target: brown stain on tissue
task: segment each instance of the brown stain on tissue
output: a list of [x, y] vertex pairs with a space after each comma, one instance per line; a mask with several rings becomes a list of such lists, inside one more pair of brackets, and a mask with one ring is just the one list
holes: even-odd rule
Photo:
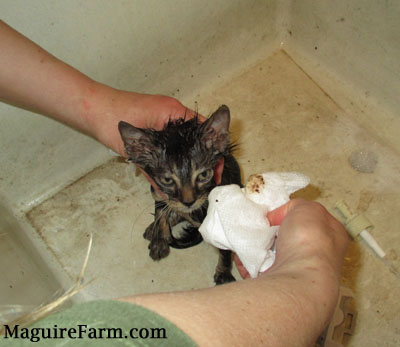
[[261, 189], [262, 191], [263, 189], [266, 184], [266, 183], [261, 175], [257, 174], [254, 174], [249, 176], [248, 181], [246, 185], [246, 191], [250, 193], [260, 193]]

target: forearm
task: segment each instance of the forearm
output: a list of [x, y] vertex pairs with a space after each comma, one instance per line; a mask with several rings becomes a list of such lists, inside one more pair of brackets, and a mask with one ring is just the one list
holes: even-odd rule
[[97, 84], [83, 74], [59, 60], [25, 37], [12, 29], [5, 23], [0, 21], [0, 99], [4, 102], [55, 118], [77, 129], [90, 134], [90, 123], [85, 117], [85, 103]]
[[123, 144], [118, 131], [118, 122], [123, 120], [136, 126], [162, 129], [168, 120], [185, 117], [190, 118], [194, 116], [194, 112], [186, 108], [175, 98], [159, 95], [152, 95], [118, 90], [97, 82], [56, 58], [0, 20], [0, 100], [22, 108], [51, 117], [93, 137], [121, 155], [125, 155]]
[[[293, 200], [267, 216], [272, 224], [282, 224], [278, 235], [276, 259], [273, 266], [255, 279], [250, 279], [213, 288], [188, 292], [141, 296], [124, 299], [154, 310], [176, 324], [201, 345], [256, 345], [279, 346], [311, 346], [331, 318], [337, 300], [342, 264], [349, 240], [346, 232], [341, 224], [336, 220], [319, 204], [298, 200]], [[247, 274], [238, 268], [242, 275]]]
[[[223, 345], [232, 346], [256, 345], [279, 346], [308, 346], [315, 342], [317, 338], [330, 318], [335, 302], [337, 283], [320, 285], [316, 276], [307, 274], [277, 272], [266, 275], [253, 280], [247, 280], [214, 288], [189, 292], [149, 295], [130, 298], [126, 300], [146, 307], [158, 313], [173, 322], [189, 335], [201, 346], [208, 345], [216, 346]], [[326, 294], [325, 289], [335, 292], [332, 296]]]

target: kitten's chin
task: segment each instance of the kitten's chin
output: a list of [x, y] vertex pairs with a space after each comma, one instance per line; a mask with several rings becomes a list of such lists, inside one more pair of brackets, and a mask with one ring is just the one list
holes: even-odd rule
[[183, 205], [184, 204], [179, 203], [179, 207], [176, 210], [182, 213], [189, 214], [201, 208], [201, 204], [200, 206], [197, 206], [197, 202], [192, 206], [188, 207]]
[[199, 209], [199, 207], [182, 207], [180, 211], [184, 213], [189, 214]]
[[174, 202], [173, 206], [172, 207], [170, 203], [170, 206], [177, 211], [182, 213], [189, 214], [194, 212], [202, 208], [207, 199], [206, 195], [196, 200], [196, 202], [192, 205], [190, 207], [185, 205], [178, 201], [179, 202]]

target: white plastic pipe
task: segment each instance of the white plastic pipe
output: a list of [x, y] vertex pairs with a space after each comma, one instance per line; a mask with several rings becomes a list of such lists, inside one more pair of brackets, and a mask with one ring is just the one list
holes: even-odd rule
[[367, 244], [379, 257], [383, 258], [387, 255], [386, 254], [378, 244], [376, 241], [366, 229], [364, 229], [359, 235], [363, 240], [363, 241], [367, 243]]

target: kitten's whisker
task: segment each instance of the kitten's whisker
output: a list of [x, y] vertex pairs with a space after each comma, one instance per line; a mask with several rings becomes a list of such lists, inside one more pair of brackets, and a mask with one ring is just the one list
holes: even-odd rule
[[155, 206], [158, 207], [159, 207], [164, 204], [167, 204], [168, 200], [169, 199], [163, 199], [165, 200], [157, 201], [155, 202]]

